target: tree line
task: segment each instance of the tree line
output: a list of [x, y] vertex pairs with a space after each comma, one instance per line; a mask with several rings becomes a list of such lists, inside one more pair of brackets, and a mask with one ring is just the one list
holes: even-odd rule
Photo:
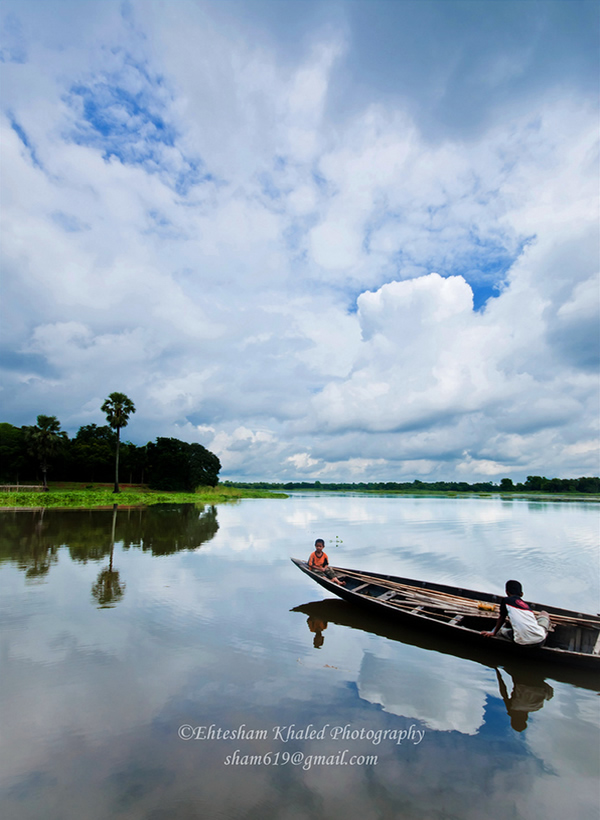
[[447, 492], [519, 492], [540, 491], [550, 493], [600, 493], [600, 477], [595, 476], [566, 479], [537, 476], [528, 476], [526, 482], [514, 484], [511, 478], [504, 478], [497, 484], [490, 482], [480, 482], [474, 483], [446, 481], [427, 482], [416, 480], [409, 482], [366, 482], [354, 483], [332, 482], [291, 482], [283, 483], [261, 482], [248, 483], [225, 481], [222, 485], [246, 489], [289, 490], [357, 491], [366, 492], [413, 492], [417, 491], [432, 492], [440, 491]]
[[114, 492], [119, 493], [119, 477], [129, 484], [145, 484], [152, 489], [190, 492], [201, 486], [216, 486], [221, 465], [218, 457], [200, 444], [183, 442], [173, 438], [159, 437], [143, 446], [137, 446], [128, 441], [121, 442], [121, 429], [127, 426], [129, 416], [136, 411], [132, 401], [123, 393], [112, 393], [102, 405], [108, 424], [103, 426], [92, 424], [82, 426], [71, 440], [55, 416], [38, 415], [36, 425], [19, 427], [0, 422], [0, 484], [25, 484], [40, 481], [46, 490], [48, 474], [55, 481], [83, 482], [88, 484], [114, 482]]

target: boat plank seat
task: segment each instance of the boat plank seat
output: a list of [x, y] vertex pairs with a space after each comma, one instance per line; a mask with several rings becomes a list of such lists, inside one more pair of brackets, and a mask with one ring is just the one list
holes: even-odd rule
[[366, 583], [364, 583], [350, 590], [350, 591], [355, 592], [361, 591], [362, 590], [367, 587], [371, 586], [370, 582]]
[[412, 615], [413, 614], [417, 614], [421, 612], [424, 608], [424, 606], [423, 605], [419, 605], [410, 611]]
[[393, 590], [388, 590], [376, 596], [378, 600], [383, 601], [388, 601], [392, 599], [396, 596], [396, 592]]
[[460, 614], [457, 614], [453, 619], [449, 621], [449, 625], [456, 625], [460, 623], [464, 618], [464, 615]]

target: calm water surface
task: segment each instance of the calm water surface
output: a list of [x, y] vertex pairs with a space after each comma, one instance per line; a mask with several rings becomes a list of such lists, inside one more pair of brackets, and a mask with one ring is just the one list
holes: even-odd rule
[[[495, 667], [493, 654], [484, 656], [361, 613], [329, 595], [291, 565], [290, 556], [307, 558], [316, 537], [324, 537], [331, 563], [499, 592], [509, 576], [522, 580], [526, 598], [590, 612], [598, 612], [598, 505], [476, 499], [356, 497], [322, 494], [275, 501], [250, 500], [231, 506], [0, 513], [1, 724], [0, 811], [4, 820], [210, 819], [279, 820], [413, 818], [520, 818], [596, 820], [598, 813], [599, 681], [587, 675], [523, 665]], [[239, 737], [218, 738], [229, 730]]]

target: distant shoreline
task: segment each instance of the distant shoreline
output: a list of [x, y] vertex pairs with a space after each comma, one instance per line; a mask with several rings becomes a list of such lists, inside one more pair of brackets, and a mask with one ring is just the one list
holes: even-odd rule
[[326, 493], [334, 495], [352, 494], [370, 496], [432, 497], [456, 499], [465, 498], [492, 498], [549, 501], [581, 501], [600, 502], [600, 494], [594, 493], [552, 493], [541, 491], [515, 491], [511, 492], [495, 490], [485, 492], [476, 490], [466, 491], [436, 490], [377, 490], [356, 488], [344, 488], [334, 489], [327, 487], [297, 487], [278, 490], [273, 488], [272, 492], [284, 492], [292, 495], [296, 493]]
[[[529, 487], [521, 485], [501, 486], [486, 482], [471, 484], [464, 482], [366, 482], [355, 483], [337, 482], [302, 482], [298, 481], [282, 482], [238, 482], [226, 480], [219, 486], [248, 490], [264, 490], [288, 493], [307, 492], [346, 493], [369, 495], [457, 498], [464, 497], [491, 497], [547, 500], [600, 501], [600, 478], [594, 476], [580, 479], [550, 479], [540, 478], [539, 482], [542, 486]], [[587, 487], [574, 487], [575, 483], [587, 484]], [[543, 486], [544, 482], [549, 485], [555, 484], [559, 486]]]
[[362, 490], [356, 489], [352, 490], [346, 489], [341, 490], [319, 489], [297, 489], [285, 491], [291, 494], [299, 492], [313, 492], [337, 494], [352, 494], [374, 496], [432, 497], [457, 499], [466, 498], [493, 498], [550, 501], [583, 501], [600, 502], [600, 494], [568, 494], [537, 492], [506, 492], [502, 491], [480, 492], [476, 491], [462, 492], [437, 490], [423, 491], [414, 491], [403, 490], [399, 491], [387, 490]]

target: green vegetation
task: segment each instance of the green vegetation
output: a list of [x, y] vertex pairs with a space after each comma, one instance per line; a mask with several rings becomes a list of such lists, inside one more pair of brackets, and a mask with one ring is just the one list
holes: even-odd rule
[[128, 413], [135, 412], [125, 394], [113, 393], [102, 406], [112, 426], [83, 425], [72, 440], [60, 428], [60, 423], [55, 417], [39, 415], [37, 427], [18, 428], [6, 423], [0, 423], [0, 484], [47, 484], [47, 473], [55, 481], [73, 481], [88, 484], [114, 482], [114, 492], [119, 492], [119, 476], [129, 484], [146, 484], [150, 489], [194, 493], [197, 486], [218, 486], [221, 465], [217, 456], [198, 443], [191, 444], [172, 438], [159, 438], [141, 447], [128, 442], [120, 442], [120, 429], [125, 426]]
[[[127, 487], [120, 490], [118, 502], [119, 507], [144, 506], [160, 504], [216, 504], [226, 502], [234, 502], [247, 498], [287, 498], [286, 493], [255, 489], [245, 489], [221, 486], [203, 486], [190, 493], [178, 492], [152, 491], [143, 487]], [[49, 491], [44, 493], [23, 491], [0, 493], [0, 507], [34, 507], [79, 508], [112, 507], [116, 502], [114, 491], [106, 487], [56, 486], [51, 485]]]

